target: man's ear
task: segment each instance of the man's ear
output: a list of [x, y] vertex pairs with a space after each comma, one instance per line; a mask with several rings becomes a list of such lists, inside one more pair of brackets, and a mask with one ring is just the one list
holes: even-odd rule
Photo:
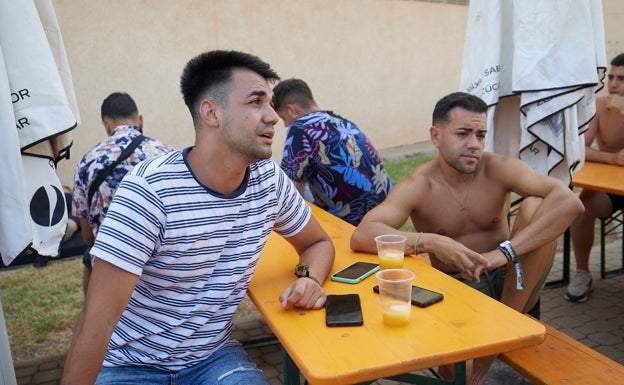
[[107, 136], [110, 136], [115, 127], [109, 118], [102, 118], [102, 125], [104, 126]]
[[304, 115], [301, 110], [297, 104], [286, 104], [286, 111], [291, 118], [292, 120], [296, 119], [301, 116]]
[[217, 111], [218, 107], [216, 103], [212, 100], [208, 99], [203, 99], [199, 107], [199, 113], [202, 120], [206, 125], [213, 127], [218, 127], [219, 123], [219, 120], [217, 116]]
[[433, 145], [437, 148], [439, 148], [440, 144], [441, 129], [435, 126], [431, 126], [429, 130], [430, 132], [430, 138]]
[[290, 116], [294, 116], [296, 114], [298, 109], [296, 105], [292, 104], [286, 104], [286, 108], [287, 112]]

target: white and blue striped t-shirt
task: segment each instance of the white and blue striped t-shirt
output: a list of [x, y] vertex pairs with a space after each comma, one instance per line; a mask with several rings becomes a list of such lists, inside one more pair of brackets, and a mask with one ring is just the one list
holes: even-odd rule
[[259, 256], [272, 229], [286, 237], [295, 235], [306, 225], [311, 215], [310, 210], [288, 178], [272, 160], [264, 160], [250, 165], [239, 189], [232, 194], [224, 195], [212, 191], [197, 181], [188, 166], [186, 159], [189, 148], [140, 163], [122, 182], [110, 207], [90, 253], [140, 277], [135, 289], [112, 335], [103, 366], [147, 366], [175, 371], [194, 365], [222, 346], [236, 342], [231, 340], [232, 317], [248, 286]]

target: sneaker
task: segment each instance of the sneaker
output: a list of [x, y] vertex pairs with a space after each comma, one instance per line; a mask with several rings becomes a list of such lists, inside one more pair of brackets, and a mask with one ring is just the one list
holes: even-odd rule
[[587, 295], [592, 291], [592, 279], [590, 273], [586, 271], [582, 270], [578, 270], [575, 276], [565, 292], [564, 297], [567, 300], [573, 302], [584, 302], [588, 299]]

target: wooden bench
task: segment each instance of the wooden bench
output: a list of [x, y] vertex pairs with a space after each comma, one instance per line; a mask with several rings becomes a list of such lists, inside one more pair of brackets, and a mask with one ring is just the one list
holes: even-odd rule
[[609, 385], [624, 384], [624, 366], [614, 361], [581, 343], [569, 336], [544, 323], [546, 330], [546, 336], [544, 341], [538, 345], [501, 354], [500, 359], [529, 380], [536, 384], [550, 385], [554, 384], [579, 385]]

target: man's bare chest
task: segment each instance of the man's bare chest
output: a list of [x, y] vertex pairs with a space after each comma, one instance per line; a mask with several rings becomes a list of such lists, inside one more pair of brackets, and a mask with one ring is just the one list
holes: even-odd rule
[[607, 113], [600, 117], [600, 128], [597, 137], [597, 141], [600, 149], [603, 151], [615, 152], [624, 149], [624, 117], [615, 113]]
[[498, 199], [487, 200], [488, 196], [476, 196], [472, 199], [467, 199], [463, 208], [455, 201], [448, 199], [441, 201], [435, 198], [428, 202], [423, 202], [418, 211], [412, 212], [412, 219], [417, 231], [429, 232], [447, 236], [455, 239], [477, 234], [496, 232], [508, 229], [507, 214], [507, 208], [504, 200]]

